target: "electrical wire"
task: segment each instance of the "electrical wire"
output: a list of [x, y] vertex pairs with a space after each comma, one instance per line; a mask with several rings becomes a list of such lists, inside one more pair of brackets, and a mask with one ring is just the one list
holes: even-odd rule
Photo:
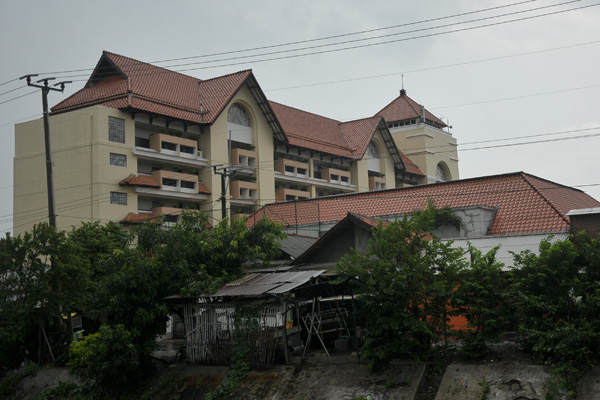
[[[494, 23], [436, 33], [380, 42], [320, 51], [277, 57], [211, 66], [199, 67], [178, 70], [180, 72], [241, 65], [250, 62], [255, 63], [278, 60], [301, 57], [348, 50], [375, 46], [448, 34], [516, 22], [569, 12], [594, 7], [600, 5], [599, 3], [541, 14], [532, 16]], [[181, 64], [176, 64], [163, 67], [158, 67], [145, 63], [140, 62], [140, 68], [136, 69], [131, 69], [131, 76], [143, 76], [174, 72], [163, 68], [171, 68], [189, 65], [196, 65], [203, 64], [207, 62], [217, 62], [218, 60], [211, 61]], [[245, 59], [249, 57], [258, 57], [266, 55], [271, 55], [322, 47], [326, 45], [319, 45], [300, 49], [286, 50], [278, 52], [273, 52], [249, 56], [244, 56], [229, 58], [227, 60]], [[544, 8], [555, 7], [575, 2], [578, 2], [582, 0], [572, 0], [570, 1], [528, 10], [491, 17], [483, 18], [487, 19], [527, 12]], [[59, 79], [83, 77], [87, 77], [87, 75], [72, 75], [58, 76]], [[327, 46], [337, 45], [350, 43], [350, 41], [333, 44], [328, 44]], [[96, 76], [101, 78], [105, 73], [100, 71]], [[149, 69], [154, 71], [147, 73], [137, 73]], [[367, 39], [358, 39], [354, 41], [372, 40], [373, 38]], [[426, 29], [440, 29], [437, 27], [425, 28]], [[460, 24], [468, 23], [473, 21], [460, 22]], [[82, 79], [77, 81], [84, 81], [87, 79]], [[404, 33], [393, 34], [393, 35], [404, 34]]]

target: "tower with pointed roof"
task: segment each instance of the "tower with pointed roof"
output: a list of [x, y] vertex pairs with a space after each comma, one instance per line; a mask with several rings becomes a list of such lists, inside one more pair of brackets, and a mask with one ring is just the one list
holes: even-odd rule
[[400, 92], [399, 96], [382, 109], [376, 115], [384, 118], [397, 146], [403, 151], [413, 168], [422, 174], [410, 174], [409, 167], [404, 174], [411, 183], [422, 184], [458, 180], [459, 176], [457, 148], [456, 140], [449, 131], [450, 127], [441, 120], [408, 96], [404, 87]]
[[[50, 118], [58, 228], [65, 229], [90, 221], [116, 221], [131, 224], [162, 218], [167, 224], [177, 222], [183, 210], [192, 209], [207, 212], [213, 225], [221, 219], [221, 176], [215, 173], [214, 166], [227, 167], [236, 174], [226, 181], [226, 212], [230, 218], [251, 214], [257, 208], [269, 203], [392, 188], [422, 182], [425, 175], [398, 147], [382, 114], [345, 123], [267, 100], [251, 69], [203, 80], [109, 52], [104, 52], [83, 88], [53, 107]], [[14, 171], [14, 234], [20, 234], [45, 219], [44, 162], [44, 149], [41, 119], [16, 125]]]

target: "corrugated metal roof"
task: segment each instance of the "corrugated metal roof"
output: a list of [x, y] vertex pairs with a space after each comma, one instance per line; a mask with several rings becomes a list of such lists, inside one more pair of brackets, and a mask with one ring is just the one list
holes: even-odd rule
[[307, 249], [319, 239], [317, 237], [301, 236], [300, 235], [288, 234], [286, 239], [280, 241], [282, 251], [292, 257], [296, 258], [302, 254]]
[[310, 279], [318, 276], [325, 272], [324, 270], [313, 270], [311, 271], [297, 271], [278, 273], [260, 273], [250, 274], [234, 281], [228, 283], [216, 293], [205, 297], [253, 296], [281, 294], [287, 292], [308, 282]]

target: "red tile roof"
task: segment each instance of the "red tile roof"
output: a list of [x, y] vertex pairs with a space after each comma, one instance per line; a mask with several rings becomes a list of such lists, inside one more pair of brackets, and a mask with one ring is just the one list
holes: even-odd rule
[[346, 122], [340, 124], [340, 128], [350, 148], [352, 149], [354, 158], [358, 159], [362, 159], [370, 142], [373, 135], [378, 128], [382, 118], [376, 116], [368, 118]]
[[121, 109], [129, 108], [197, 123], [213, 123], [233, 96], [252, 73], [250, 70], [230, 74], [204, 81], [163, 68], [105, 51], [84, 88], [51, 108], [55, 114], [93, 105], [100, 104]]
[[198, 182], [198, 192], [201, 193], [207, 194], [211, 194], [211, 192], [206, 185], [202, 182]]
[[301, 110], [271, 101], [268, 101], [277, 117], [290, 144], [327, 153], [349, 158], [353, 158], [352, 150], [340, 129], [340, 122], [335, 120]]
[[[398, 150], [386, 126], [382, 122], [382, 118], [378, 116], [346, 122], [342, 122], [274, 102], [269, 100], [270, 105], [278, 119], [290, 144], [309, 149], [354, 159], [362, 159], [373, 136], [378, 129], [384, 130], [383, 134], [388, 136], [389, 140], [388, 146], [393, 146], [393, 148], [388, 148], [397, 167], [401, 170], [405, 168], [402, 161], [408, 158]], [[424, 176], [415, 164], [410, 162], [413, 173]]]
[[[123, 110], [139, 111], [200, 124], [212, 124], [222, 112], [238, 90], [245, 84], [253, 90], [253, 94], [259, 98], [265, 97], [253, 76], [251, 69], [206, 80], [202, 80], [173, 71], [109, 52], [104, 51], [96, 67], [84, 88], [51, 108], [53, 113], [61, 113], [98, 104]], [[269, 118], [277, 140], [281, 142], [288, 140], [290, 144], [305, 148], [348, 158], [361, 159], [380, 121], [380, 116], [344, 123], [270, 101], [264, 112], [268, 114], [271, 108], [276, 118]], [[393, 157], [399, 169], [403, 169], [403, 162], [407, 172], [417, 175], [424, 176], [417, 166], [403, 154], [397, 155], [393, 150]], [[404, 96], [403, 102], [418, 107], [413, 101]], [[286, 136], [281, 135], [279, 125], [283, 130]], [[398, 98], [387, 107], [397, 103]]]
[[152, 222], [156, 219], [155, 218], [154, 214], [150, 212], [130, 212], [124, 219], [120, 221], [120, 223], [127, 224], [137, 224], [144, 223], [148, 221]]
[[156, 181], [151, 175], [135, 174], [130, 174], [128, 177], [119, 182], [120, 185], [125, 186], [139, 186], [159, 188], [161, 187], [161, 183]]
[[[469, 179], [411, 187], [353, 194], [332, 196], [285, 203], [275, 203], [263, 207], [255, 213], [257, 219], [265, 215], [275, 221], [288, 225], [313, 223], [338, 221], [344, 218], [348, 212], [356, 213], [371, 217], [390, 216], [413, 212], [427, 207], [428, 198], [432, 199], [437, 207], [447, 206], [453, 208], [476, 206], [498, 207], [489, 234], [493, 235], [564, 232], [569, 230], [569, 219], [565, 214], [571, 209], [598, 207], [600, 202], [581, 191], [521, 172], [515, 173]], [[251, 225], [254, 219], [251, 215], [247, 222]]]
[[[392, 122], [418, 118], [421, 116], [421, 106], [416, 102], [406, 95], [406, 91], [401, 91], [400, 96], [395, 99], [382, 109], [375, 115], [382, 116], [387, 123]], [[425, 118], [429, 120], [444, 127], [448, 126], [446, 124], [426, 109], [425, 110]]]
[[424, 177], [425, 175], [413, 161], [407, 156], [402, 152], [400, 150], [400, 154], [405, 167], [405, 172], [414, 175]]

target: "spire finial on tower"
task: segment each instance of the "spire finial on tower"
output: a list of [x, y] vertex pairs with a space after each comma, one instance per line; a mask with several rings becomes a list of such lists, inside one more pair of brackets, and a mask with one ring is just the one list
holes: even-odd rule
[[402, 87], [400, 91], [400, 94], [401, 96], [406, 94], [406, 90], [404, 89], [404, 85], [403, 74], [401, 74], [401, 79]]

